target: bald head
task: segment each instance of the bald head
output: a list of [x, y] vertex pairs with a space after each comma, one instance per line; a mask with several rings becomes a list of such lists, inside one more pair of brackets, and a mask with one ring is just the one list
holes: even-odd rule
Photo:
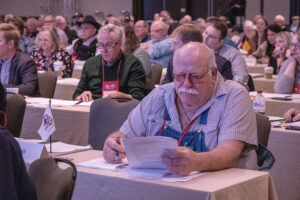
[[151, 34], [151, 40], [155, 42], [158, 41], [167, 36], [169, 27], [169, 25], [160, 20], [156, 21], [154, 21], [151, 26], [150, 30]]
[[175, 89], [183, 105], [186, 106], [199, 107], [203, 105], [208, 102], [212, 95], [214, 90], [217, 74], [217, 70], [215, 62], [215, 58], [214, 54], [207, 46], [202, 43], [196, 42], [189, 42], [183, 46], [179, 49], [175, 51], [173, 63], [174, 67], [174, 83]]
[[275, 23], [281, 27], [284, 27], [285, 23], [285, 18], [281, 15], [276, 15], [274, 19]]
[[176, 62], [178, 62], [178, 60], [182, 60], [184, 59], [188, 60], [201, 64], [200, 68], [201, 67], [209, 69], [210, 68], [216, 67], [215, 56], [213, 52], [204, 44], [199, 42], [190, 42], [186, 44], [185, 44], [174, 53], [174, 72], [176, 69]]

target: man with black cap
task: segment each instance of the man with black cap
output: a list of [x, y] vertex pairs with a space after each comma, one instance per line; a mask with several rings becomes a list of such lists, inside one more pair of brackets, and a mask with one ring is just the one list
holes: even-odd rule
[[101, 25], [100, 24], [96, 22], [95, 18], [93, 16], [87, 15], [86, 17], [85, 15], [83, 22], [81, 23], [80, 30], [81, 28], [80, 34], [80, 38], [75, 40], [72, 42], [72, 46], [67, 48], [68, 52], [72, 55], [73, 59], [80, 60], [86, 60], [91, 57], [95, 56], [97, 48], [97, 42], [96, 35]]

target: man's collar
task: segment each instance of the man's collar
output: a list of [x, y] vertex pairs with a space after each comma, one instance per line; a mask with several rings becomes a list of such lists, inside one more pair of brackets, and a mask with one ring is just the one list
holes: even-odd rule
[[119, 61], [122, 55], [122, 51], [120, 51], [118, 56], [117, 56], [115, 60], [110, 63], [107, 63], [104, 59], [104, 65], [108, 67], [110, 67], [114, 65], [117, 61]]
[[4, 60], [0, 59], [0, 63], [2, 64], [6, 63], [10, 63], [12, 59], [16, 53], [15, 53], [8, 58], [9, 59]]

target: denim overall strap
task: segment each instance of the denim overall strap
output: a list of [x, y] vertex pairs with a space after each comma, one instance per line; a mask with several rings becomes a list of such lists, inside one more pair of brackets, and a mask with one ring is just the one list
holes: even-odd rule
[[[159, 136], [171, 137], [179, 141], [181, 140], [180, 144], [177, 145], [180, 146], [185, 146], [196, 152], [207, 152], [207, 150], [205, 144], [205, 134], [201, 129], [194, 131], [188, 131], [184, 136], [183, 133], [176, 130], [169, 126], [165, 125], [165, 121], [170, 121], [170, 119], [169, 115], [167, 111], [165, 111], [164, 118], [164, 122], [162, 126], [158, 132], [154, 135]], [[208, 111], [209, 113], [209, 108], [203, 112], [199, 121], [199, 124], [204, 125], [206, 125], [207, 121]]]

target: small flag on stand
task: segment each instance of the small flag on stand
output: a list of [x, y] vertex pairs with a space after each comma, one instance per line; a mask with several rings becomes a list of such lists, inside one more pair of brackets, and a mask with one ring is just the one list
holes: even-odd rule
[[51, 106], [49, 105], [48, 105], [45, 110], [42, 121], [42, 123], [38, 131], [38, 133], [41, 137], [43, 142], [47, 142], [46, 141], [49, 137], [50, 136], [55, 132], [55, 125], [53, 117], [51, 110]]
[[248, 52], [251, 48], [251, 47], [247, 40], [243, 43], [242, 48], [242, 49]]

